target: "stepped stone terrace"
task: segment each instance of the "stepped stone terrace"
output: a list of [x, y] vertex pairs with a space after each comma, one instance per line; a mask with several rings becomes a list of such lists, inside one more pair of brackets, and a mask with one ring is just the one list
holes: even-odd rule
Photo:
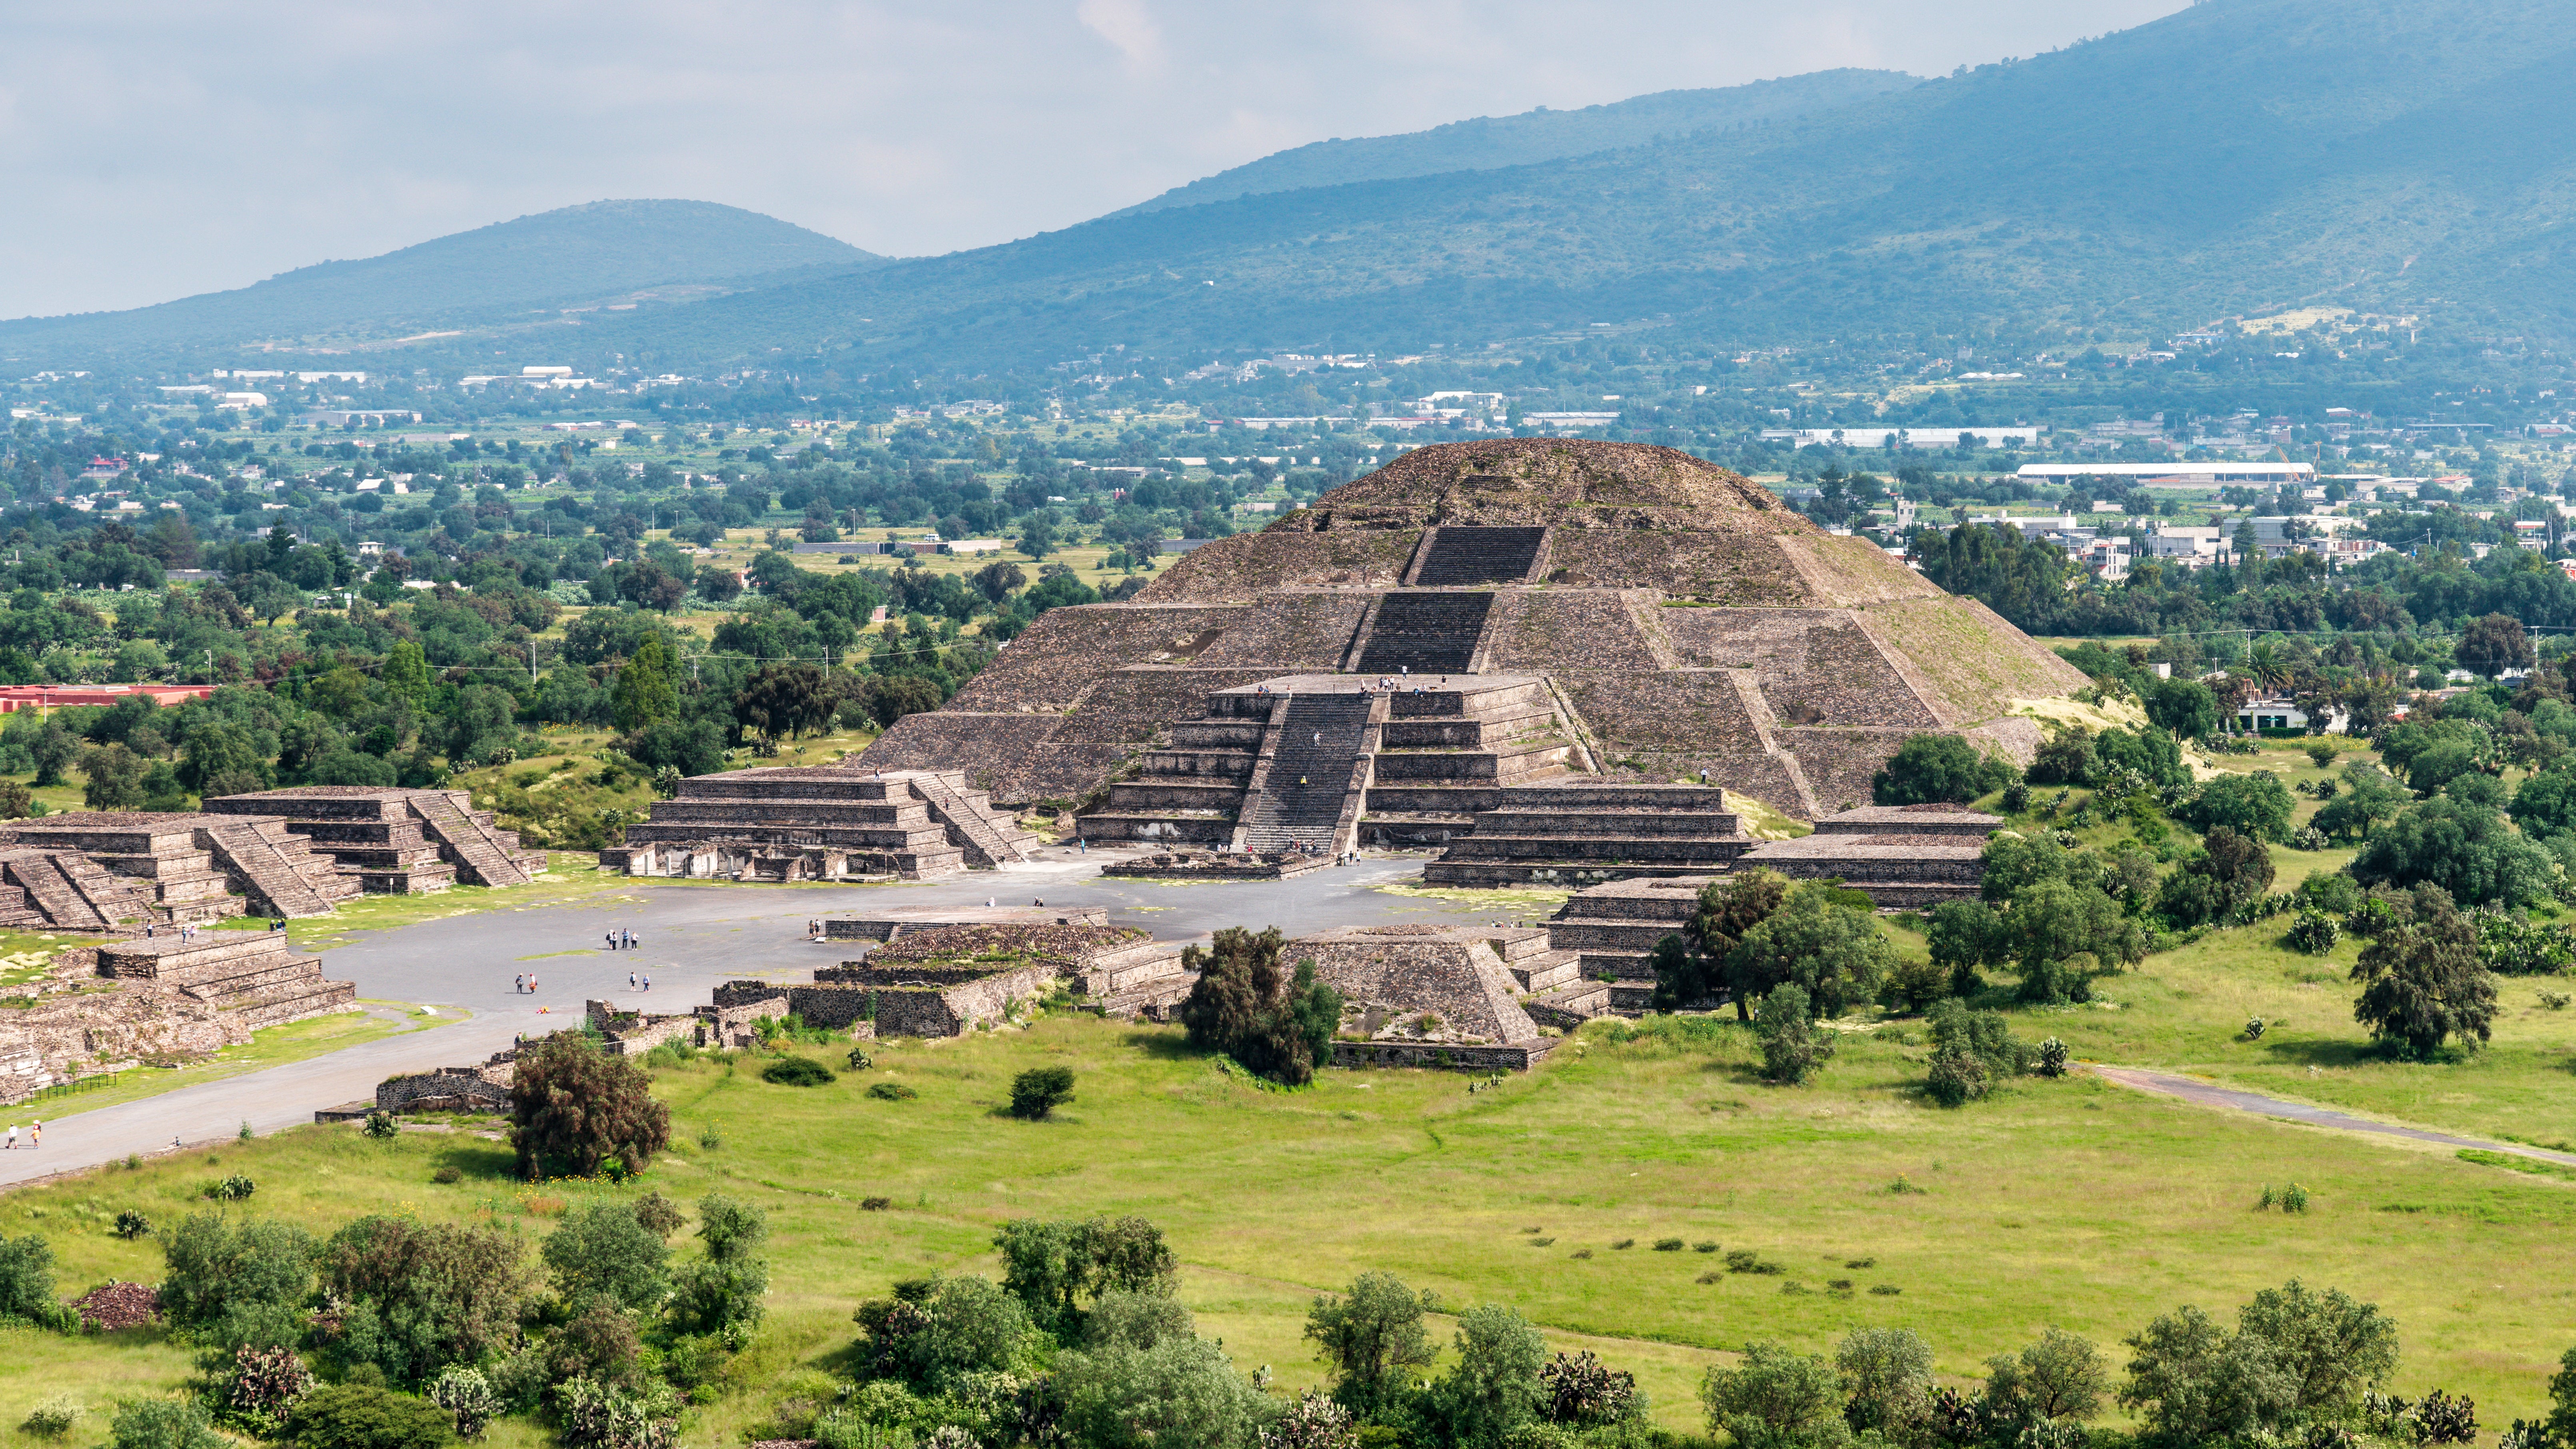
[[638, 875], [773, 881], [879, 878], [921, 879], [1026, 860], [1039, 841], [955, 771], [873, 770], [828, 766], [759, 768], [685, 779], [674, 799], [656, 802], [647, 821], [628, 827], [625, 845], [600, 852], [600, 865]]
[[1345, 1009], [1331, 1058], [1336, 1066], [1387, 1065], [1525, 1069], [1551, 1051], [1556, 1039], [1542, 1032], [1521, 998], [1535, 984], [1545, 990], [1570, 977], [1570, 963], [1551, 949], [1546, 931], [1405, 924], [1334, 929], [1296, 938], [1285, 944], [1283, 962], [1313, 961], [1318, 978], [1342, 994]]
[[1866, 802], [1872, 774], [1913, 734], [1948, 732], [2026, 762], [2040, 735], [2020, 706], [2081, 687], [2083, 676], [1973, 600], [1952, 598], [1866, 540], [1828, 535], [1749, 480], [1668, 448], [1521, 438], [1425, 447], [1267, 527], [1189, 552], [1130, 602], [1049, 610], [941, 710], [902, 718], [859, 758], [868, 768], [953, 772], [1005, 802], [1073, 802], [1084, 838], [1187, 852], [1336, 854], [1366, 845], [1443, 847], [1430, 878], [1455, 884], [1579, 883], [1647, 874], [1722, 872], [1753, 845], [1719, 792], [1733, 790], [1796, 820], [1818, 821]]
[[1115, 1016], [1159, 1018], [1190, 991], [1197, 977], [1181, 968], [1182, 947], [1155, 941], [1140, 929], [1089, 924], [991, 922], [905, 929], [864, 958], [817, 970], [810, 984], [781, 986], [762, 981], [737, 981], [718, 987], [714, 999], [718, 1008], [784, 991], [791, 1010], [809, 1022], [837, 1027], [867, 1022], [879, 1036], [949, 1036], [1003, 1021], [1016, 1005], [1060, 989], [1073, 992], [1085, 1008]]
[[203, 803], [209, 814], [277, 817], [366, 893], [413, 894], [443, 890], [456, 883], [498, 888], [526, 885], [546, 869], [544, 855], [521, 846], [516, 832], [498, 829], [492, 812], [473, 809], [468, 791], [305, 786], [211, 799]]
[[25, 988], [33, 1001], [0, 1015], [0, 1101], [15, 1101], [42, 1087], [120, 1062], [201, 1055], [249, 1040], [256, 1029], [355, 1008], [353, 985], [324, 978], [319, 958], [296, 953], [281, 931], [208, 931], [187, 942], [172, 934], [120, 940], [57, 955], [52, 976]]

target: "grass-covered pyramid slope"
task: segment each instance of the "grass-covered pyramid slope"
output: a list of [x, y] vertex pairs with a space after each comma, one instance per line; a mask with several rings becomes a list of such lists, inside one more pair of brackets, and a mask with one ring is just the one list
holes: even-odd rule
[[[2015, 700], [2061, 695], [2084, 682], [2072, 669], [1975, 601], [1953, 598], [1866, 541], [1827, 534], [1748, 479], [1670, 448], [1570, 440], [1515, 439], [1422, 448], [1255, 533], [1213, 542], [1186, 556], [1132, 602], [1052, 610], [943, 710], [902, 720], [865, 756], [868, 767], [965, 769], [1003, 801], [1082, 798], [1177, 720], [1197, 717], [1207, 693], [1280, 676], [1345, 671], [1368, 653], [1372, 633], [1400, 615], [1386, 600], [1428, 589], [1491, 595], [1458, 651], [1480, 675], [1545, 675], [1579, 719], [1590, 755], [1605, 776], [1640, 781], [1708, 778], [1803, 819], [1867, 801], [1869, 776], [1910, 733], [1961, 731], [2019, 754], [2036, 744], [2035, 727], [2011, 716]], [[1519, 529], [1500, 573], [1458, 567], [1474, 538], [1455, 529]]]

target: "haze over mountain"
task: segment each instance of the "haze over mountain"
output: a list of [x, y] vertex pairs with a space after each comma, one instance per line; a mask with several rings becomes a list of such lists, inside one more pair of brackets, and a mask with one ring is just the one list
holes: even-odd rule
[[128, 311], [0, 322], [0, 352], [37, 351], [57, 357], [74, 348], [225, 346], [252, 342], [392, 338], [424, 330], [526, 321], [634, 297], [691, 298], [882, 263], [883, 258], [810, 230], [736, 207], [686, 200], [611, 200], [563, 208], [435, 239], [376, 257], [300, 267], [251, 286]]
[[1903, 72], [1844, 68], [1731, 87], [1666, 91], [1572, 111], [1542, 108], [1516, 115], [1462, 120], [1421, 132], [1369, 138], [1328, 140], [1286, 150], [1184, 185], [1110, 216], [1122, 216], [1261, 194], [1348, 183], [1520, 166], [1747, 124], [1783, 120], [1922, 83]]
[[2013, 324], [2158, 329], [2299, 304], [2495, 313], [2499, 331], [2566, 331], [2576, 308], [2576, 38], [2559, 6], [2531, 0], [2213, 0], [2166, 19], [2071, 48], [1849, 103], [1776, 126], [1717, 131], [1521, 167], [1300, 189], [1119, 216], [1014, 243], [724, 299], [612, 329], [707, 353], [751, 346], [855, 346], [925, 364], [1056, 360], [1117, 342], [1179, 348], [1410, 349], [1608, 321], [1667, 318], [1681, 335], [1748, 343]]

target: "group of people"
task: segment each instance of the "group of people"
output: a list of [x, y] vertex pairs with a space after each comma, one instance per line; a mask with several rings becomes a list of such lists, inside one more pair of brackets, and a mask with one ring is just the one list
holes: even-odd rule
[[[41, 1145], [42, 1123], [40, 1119], [32, 1122], [28, 1144], [31, 1150], [38, 1149]], [[5, 1149], [13, 1150], [19, 1146], [19, 1127], [12, 1122], [7, 1129]]]
[[629, 977], [630, 990], [638, 990], [649, 993], [651, 988], [649, 974], [640, 975], [631, 971]]
[[537, 989], [537, 976], [533, 973], [522, 973], [514, 976], [514, 992], [521, 994], [533, 994]]
[[639, 945], [639, 940], [632, 931], [623, 929], [606, 933], [604, 938], [609, 950], [634, 949]]

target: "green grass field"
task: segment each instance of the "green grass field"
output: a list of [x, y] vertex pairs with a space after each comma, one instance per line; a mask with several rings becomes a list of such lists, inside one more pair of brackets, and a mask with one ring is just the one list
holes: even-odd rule
[[[1455, 1074], [1332, 1071], [1304, 1092], [1263, 1090], [1186, 1051], [1176, 1030], [1053, 1017], [1028, 1030], [879, 1046], [877, 1069], [807, 1091], [707, 1058], [660, 1074], [677, 1142], [643, 1183], [688, 1201], [716, 1188], [760, 1202], [777, 1225], [770, 1327], [688, 1441], [730, 1443], [769, 1412], [771, 1380], [796, 1366], [836, 1366], [856, 1301], [907, 1275], [993, 1271], [992, 1228], [1011, 1217], [1139, 1212], [1162, 1224], [1185, 1262], [1184, 1297], [1243, 1367], [1270, 1363], [1292, 1389], [1318, 1376], [1299, 1334], [1310, 1297], [1380, 1267], [1459, 1305], [1498, 1299], [1639, 1375], [1665, 1425], [1695, 1427], [1692, 1385], [1715, 1354], [1763, 1337], [1823, 1350], [1854, 1325], [1906, 1325], [1923, 1334], [1954, 1381], [2053, 1322], [2106, 1345], [2184, 1301], [2221, 1311], [2290, 1276], [2340, 1286], [2383, 1305], [2405, 1333], [2401, 1392], [2468, 1392], [2493, 1424], [2541, 1405], [2547, 1367], [2576, 1335], [2576, 1183], [2140, 1096], [2089, 1077], [2019, 1084], [1955, 1113], [1922, 1102], [1923, 1049], [1854, 1034], [1816, 1085], [1781, 1090], [1755, 1078], [1748, 1038], [1721, 1021], [1700, 1040], [1596, 1022], [1540, 1071], [1471, 1097]], [[511, 1182], [506, 1145], [465, 1131], [415, 1132], [378, 1144], [343, 1126], [313, 1129], [14, 1194], [0, 1204], [0, 1231], [53, 1237], [67, 1288], [157, 1275], [158, 1251], [106, 1231], [126, 1206], [166, 1223], [200, 1207], [204, 1184], [237, 1171], [261, 1184], [249, 1208], [327, 1229], [365, 1210], [493, 1219], [542, 1235], [557, 1203], [620, 1188]], [[181, 1356], [151, 1343], [11, 1340], [11, 1362], [54, 1369], [0, 1376], [0, 1424], [67, 1385], [96, 1398], [184, 1376]], [[1026, 1123], [999, 1114], [1011, 1073], [1039, 1062], [1075, 1068], [1079, 1097], [1052, 1122]], [[1785, 1267], [1779, 1276], [1728, 1275], [1717, 1255], [1652, 1248], [1668, 1236], [1755, 1250]], [[2315, 1196], [2305, 1217], [2254, 1211], [2261, 1188], [2296, 1180]], [[907, 1104], [865, 1098], [868, 1083], [891, 1076], [922, 1094]], [[2018, 1023], [2030, 1036], [2074, 1025], [2054, 1017]], [[452, 1187], [429, 1180], [449, 1163], [466, 1172]]]

